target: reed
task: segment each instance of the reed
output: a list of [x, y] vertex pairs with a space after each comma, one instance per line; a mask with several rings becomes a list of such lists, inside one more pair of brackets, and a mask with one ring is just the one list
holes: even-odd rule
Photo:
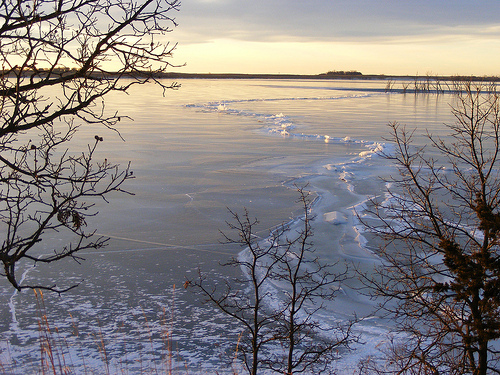
[[[69, 338], [77, 339], [81, 336], [76, 319], [70, 314], [70, 332], [63, 332], [49, 320], [43, 292], [39, 290], [34, 291], [36, 303], [36, 320], [38, 329], [39, 360], [35, 373], [44, 375], [97, 374], [111, 375], [118, 374], [141, 374], [170, 375], [174, 374], [174, 363], [173, 334], [175, 318], [175, 286], [173, 286], [172, 307], [169, 314], [166, 308], [162, 307], [162, 313], [160, 317], [161, 335], [161, 349], [155, 348], [154, 333], [145, 311], [143, 310], [144, 327], [148, 335], [149, 349], [154, 357], [149, 356], [143, 363], [143, 355], [139, 353], [140, 370], [130, 368], [130, 362], [126, 361], [117, 363], [113, 363], [107, 348], [109, 342], [104, 333], [101, 322], [97, 321], [98, 328], [97, 333], [92, 336], [99, 355], [100, 364], [90, 366], [86, 359], [84, 348], [78, 347], [77, 340], [70, 340]], [[10, 352], [8, 344], [3, 354], [5, 358], [0, 359], [0, 374], [10, 374], [23, 373], [24, 369], [18, 368]], [[176, 369], [175, 374], [188, 373], [187, 364], [182, 371]]]

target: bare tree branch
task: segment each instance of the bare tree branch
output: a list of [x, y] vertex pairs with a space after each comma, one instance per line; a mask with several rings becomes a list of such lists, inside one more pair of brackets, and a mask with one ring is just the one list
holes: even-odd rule
[[[234, 221], [227, 223], [234, 236], [223, 234], [227, 242], [241, 245], [245, 249], [240, 256], [229, 261], [224, 265], [240, 268], [244, 274], [243, 278], [229, 280], [222, 288], [211, 284], [206, 276], [200, 273], [198, 280], [191, 280], [188, 284], [192, 286], [225, 314], [239, 322], [244, 329], [238, 352], [249, 374], [256, 375], [261, 367], [283, 374], [301, 373], [309, 371], [316, 373], [325, 373], [338, 348], [346, 348], [357, 339], [352, 330], [355, 319], [345, 324], [334, 327], [326, 335], [315, 315], [323, 308], [323, 302], [334, 298], [339, 286], [347, 277], [347, 269], [337, 274], [331, 272], [332, 264], [323, 264], [314, 256], [311, 208], [312, 201], [310, 192], [301, 187], [297, 187], [300, 203], [303, 213], [299, 227], [293, 229], [288, 225], [282, 225], [272, 231], [270, 237], [263, 239], [256, 236], [254, 228], [258, 221], [250, 219], [247, 211], [241, 216], [230, 210]], [[269, 287], [273, 282], [280, 284], [279, 298]], [[267, 350], [272, 343], [282, 348], [282, 354]]]
[[[180, 3], [176, 0], [145, 0], [138, 2], [127, 0], [48, 0], [32, 1], [2, 0], [0, 4], [0, 119], [0, 220], [2, 224], [0, 254], [3, 269], [2, 273], [16, 289], [41, 288], [57, 291], [69, 290], [72, 286], [59, 289], [55, 286], [20, 285], [16, 273], [16, 267], [22, 259], [37, 263], [51, 263], [68, 257], [78, 262], [83, 259], [77, 254], [84, 249], [97, 249], [106, 245], [107, 238], [94, 238], [94, 232], [86, 229], [87, 220], [97, 215], [93, 202], [97, 197], [105, 201], [108, 194], [114, 192], [126, 192], [122, 187], [124, 182], [133, 177], [129, 165], [122, 169], [106, 160], [99, 162], [95, 160], [95, 153], [103, 138], [98, 135], [85, 150], [70, 150], [65, 145], [76, 135], [80, 124], [97, 124], [112, 129], [125, 115], [107, 110], [104, 100], [108, 94], [116, 91], [125, 92], [133, 85], [155, 82], [165, 89], [178, 87], [178, 84], [166, 84], [155, 78], [155, 74], [166, 70], [170, 65], [169, 60], [175, 47], [163, 41], [164, 34], [170, 32], [176, 24], [172, 14], [179, 9]], [[76, 239], [46, 255], [40, 255], [39, 245], [48, 232], [71, 232]]]
[[363, 221], [368, 228], [386, 240], [381, 252], [385, 261], [374, 277], [362, 276], [376, 297], [383, 298], [380, 308], [395, 319], [398, 331], [406, 336], [403, 343], [393, 342], [389, 348], [391, 365], [386, 368], [388, 372], [371, 367], [370, 371], [378, 373], [419, 374], [484, 374], [497, 372], [500, 358], [494, 344], [500, 337], [500, 250], [499, 245], [500, 215], [499, 211], [500, 173], [498, 161], [500, 135], [499, 94], [490, 86], [486, 87], [482, 84], [463, 83], [455, 88], [457, 101], [452, 110], [456, 120], [455, 124], [449, 125], [451, 142], [429, 135], [430, 143], [440, 155], [440, 161], [427, 157], [424, 149], [418, 149], [412, 146], [412, 133], [397, 124], [391, 124], [393, 139], [396, 145], [396, 154], [388, 157], [399, 167], [399, 176], [391, 179], [392, 187], [383, 199], [374, 199]]

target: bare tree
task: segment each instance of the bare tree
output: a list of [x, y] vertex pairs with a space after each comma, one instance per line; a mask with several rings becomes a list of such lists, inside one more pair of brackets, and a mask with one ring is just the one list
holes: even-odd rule
[[428, 135], [429, 141], [437, 152], [438, 158], [427, 157], [426, 148], [412, 147], [412, 133], [397, 124], [390, 124], [397, 152], [389, 157], [399, 167], [399, 176], [391, 179], [392, 187], [384, 198], [373, 200], [372, 217], [363, 219], [366, 225], [387, 240], [381, 251], [384, 262], [369, 284], [384, 302], [381, 307], [395, 319], [397, 329], [405, 339], [392, 342], [389, 367], [376, 369], [380, 373], [417, 374], [475, 374], [500, 373], [498, 340], [500, 336], [500, 249], [499, 245], [500, 217], [500, 171], [499, 167], [500, 135], [500, 122], [499, 95], [493, 87], [482, 84], [462, 83], [456, 89], [456, 101], [452, 109], [456, 122], [448, 127], [451, 133], [449, 141]]
[[[69, 288], [58, 288], [54, 285], [21, 285], [16, 274], [16, 267], [23, 261], [50, 263], [68, 257], [79, 262], [78, 252], [83, 249], [103, 247], [106, 242], [105, 238], [93, 238], [93, 233], [85, 230], [86, 219], [96, 214], [88, 200], [106, 197], [110, 192], [121, 191], [122, 182], [132, 177], [129, 168], [121, 169], [106, 160], [95, 162], [95, 151], [103, 138], [97, 134], [85, 150], [70, 150], [67, 144], [74, 136], [81, 124], [99, 124], [113, 129], [123, 116], [104, 107], [104, 98], [113, 91], [126, 92], [131, 86], [154, 80], [166, 89], [177, 85], [165, 85], [155, 78], [157, 73], [166, 70], [173, 47], [163, 41], [164, 35], [176, 24], [170, 14], [180, 6], [177, 0], [56, 0], [22, 1], [5, 0], [0, 2], [0, 56], [1, 60], [0, 91], [0, 207], [1, 236], [0, 259], [3, 265], [3, 274], [17, 290], [33, 287], [61, 291]], [[62, 232], [69, 231], [76, 239], [57, 249], [50, 255], [42, 255], [37, 248], [47, 232]]]
[[279, 317], [276, 337], [286, 351], [281, 355], [275, 354], [267, 360], [267, 365], [276, 372], [284, 374], [302, 373], [309, 370], [315, 373], [325, 373], [329, 363], [335, 359], [335, 350], [342, 348], [346, 348], [356, 339], [351, 330], [355, 318], [344, 325], [337, 325], [336, 329], [322, 327], [319, 321], [315, 319], [317, 313], [324, 309], [324, 301], [333, 300], [341, 284], [347, 277], [347, 267], [340, 273], [332, 273], [331, 267], [338, 265], [324, 264], [314, 255], [313, 230], [311, 224], [314, 219], [311, 213], [312, 197], [310, 192], [301, 187], [296, 187], [299, 194], [298, 202], [302, 207], [303, 217], [299, 219], [299, 227], [288, 236], [291, 231], [290, 227], [278, 252], [278, 260], [273, 276], [280, 285], [285, 284], [284, 295]]
[[[297, 188], [303, 215], [298, 229], [285, 224], [272, 231], [270, 237], [263, 240], [256, 235], [254, 228], [258, 221], [250, 219], [247, 210], [241, 218], [237, 213], [231, 212], [235, 223], [228, 223], [230, 229], [237, 233], [237, 237], [225, 236], [227, 242], [241, 245], [245, 248], [244, 252], [224, 265], [242, 268], [244, 278], [228, 280], [223, 288], [211, 285], [205, 275], [201, 274], [199, 279], [189, 283], [195, 287], [224, 313], [237, 320], [244, 327], [239, 353], [249, 373], [255, 375], [261, 367], [285, 374], [301, 373], [306, 371], [325, 372], [337, 349], [346, 348], [355, 338], [351, 330], [354, 320], [343, 326], [339, 325], [326, 331], [316, 319], [316, 313], [323, 308], [323, 301], [333, 299], [339, 288], [340, 283], [346, 279], [347, 269], [338, 274], [331, 272], [332, 264], [323, 264], [313, 255], [314, 249], [311, 240], [313, 235], [311, 209], [311, 193], [303, 188]], [[283, 350], [281, 354], [264, 349], [271, 343], [277, 344]], [[278, 290], [272, 287], [273, 283], [279, 286]]]
[[[243, 273], [241, 278], [226, 280], [223, 287], [214, 285], [208, 277], [200, 272], [199, 279], [189, 281], [188, 285], [192, 286], [225, 314], [233, 318], [243, 326], [244, 330], [241, 337], [238, 352], [248, 372], [253, 375], [257, 374], [262, 361], [260, 354], [265, 343], [273, 340], [274, 334], [270, 326], [280, 312], [270, 311], [266, 306], [266, 299], [272, 298], [270, 294], [265, 288], [265, 284], [270, 279], [276, 263], [276, 256], [278, 249], [278, 238], [283, 234], [284, 228], [280, 227], [272, 233], [271, 237], [263, 244], [256, 235], [254, 228], [258, 223], [257, 219], [251, 219], [246, 209], [242, 217], [236, 213], [230, 211], [235, 223], [227, 223], [230, 230], [236, 232], [238, 237], [232, 238], [223, 234], [228, 243], [239, 244], [246, 247], [247, 253], [244, 258], [233, 258], [222, 266], [241, 268]], [[250, 285], [251, 293], [246, 290]]]

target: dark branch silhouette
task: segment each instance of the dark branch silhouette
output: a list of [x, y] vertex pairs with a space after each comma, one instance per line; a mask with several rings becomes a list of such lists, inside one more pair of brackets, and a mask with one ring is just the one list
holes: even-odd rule
[[384, 262], [373, 277], [363, 276], [376, 295], [384, 300], [380, 307], [395, 319], [397, 328], [405, 337], [404, 342], [394, 341], [389, 348], [389, 367], [370, 368], [370, 373], [427, 374], [465, 374], [484, 375], [488, 373], [499, 373], [499, 354], [495, 343], [500, 337], [500, 258], [499, 235], [500, 174], [499, 163], [500, 121], [499, 96], [494, 87], [481, 84], [462, 83], [455, 86], [456, 100], [452, 110], [457, 122], [448, 126], [451, 132], [449, 141], [428, 135], [430, 143], [438, 153], [439, 160], [426, 156], [426, 148], [417, 148], [412, 145], [412, 132], [395, 123], [390, 125], [397, 152], [393, 155], [386, 155], [399, 167], [399, 176], [391, 178], [392, 187], [382, 199], [374, 199], [369, 218], [363, 219], [367, 226], [386, 240], [381, 252]]
[[[83, 259], [77, 254], [82, 250], [102, 248], [108, 240], [86, 230], [86, 221], [97, 214], [91, 201], [117, 191], [124, 192], [121, 185], [132, 176], [129, 166], [122, 169], [106, 160], [99, 162], [95, 160], [95, 151], [104, 138], [97, 135], [85, 150], [70, 150], [66, 144], [76, 135], [79, 125], [96, 124], [116, 130], [115, 125], [126, 116], [108, 110], [105, 106], [105, 97], [113, 91], [125, 92], [133, 85], [154, 81], [165, 89], [178, 87], [175, 83], [167, 85], [156, 79], [156, 74], [166, 71], [174, 47], [163, 41], [164, 37], [176, 24], [172, 14], [180, 5], [177, 0], [146, 0], [138, 2], [127, 0], [66, 0], [10, 1], [0, 1], [0, 56], [1, 60], [0, 93], [0, 207], [1, 236], [0, 259], [3, 265], [3, 275], [17, 289], [40, 288], [61, 292], [73, 287], [63, 287], [21, 284], [16, 274], [16, 266], [23, 260], [38, 263], [50, 263], [69, 257], [78, 262]], [[52, 254], [41, 255], [37, 248], [48, 232], [58, 233], [71, 232], [75, 240], [53, 250]]]
[[[247, 211], [241, 216], [231, 211], [233, 222], [227, 223], [233, 234], [224, 235], [226, 242], [240, 245], [245, 249], [239, 258], [234, 258], [224, 265], [242, 269], [244, 275], [240, 278], [228, 280], [223, 287], [214, 285], [205, 274], [200, 273], [198, 280], [193, 280], [188, 283], [204, 296], [225, 314], [236, 320], [243, 328], [238, 353], [249, 374], [255, 375], [262, 368], [285, 374], [301, 373], [311, 371], [315, 373], [325, 373], [339, 348], [347, 348], [356, 338], [351, 329], [355, 319], [342, 326], [336, 326], [325, 332], [316, 318], [317, 314], [323, 307], [323, 302], [334, 298], [339, 286], [347, 277], [347, 269], [337, 274], [331, 272], [331, 264], [323, 264], [314, 255], [314, 249], [311, 239], [313, 235], [311, 209], [312, 202], [311, 193], [303, 188], [297, 188], [303, 215], [297, 227], [282, 225], [272, 231], [270, 237], [263, 239], [258, 237], [254, 229], [258, 221], [250, 218]], [[270, 287], [274, 283], [280, 285], [279, 296], [275, 295]], [[270, 343], [282, 349], [278, 352], [270, 350]]]

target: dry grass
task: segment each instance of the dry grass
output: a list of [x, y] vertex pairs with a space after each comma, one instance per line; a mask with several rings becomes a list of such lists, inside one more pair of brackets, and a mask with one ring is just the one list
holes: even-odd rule
[[[35, 367], [34, 373], [44, 375], [59, 375], [82, 374], [86, 375], [101, 374], [107, 375], [124, 374], [158, 374], [172, 375], [174, 371], [174, 357], [172, 333], [174, 326], [174, 311], [173, 306], [169, 315], [164, 307], [160, 318], [162, 349], [156, 349], [153, 340], [153, 333], [146, 314], [143, 309], [144, 326], [148, 335], [151, 354], [157, 352], [157, 359], [139, 360], [135, 362], [140, 369], [136, 366], [132, 369], [130, 365], [131, 361], [126, 360], [115, 363], [110, 359], [107, 347], [107, 341], [99, 320], [97, 333], [92, 336], [101, 361], [97, 366], [93, 362], [92, 367], [86, 357], [88, 350], [80, 347], [75, 342], [80, 335], [77, 323], [71, 314], [71, 332], [60, 332], [59, 328], [49, 321], [43, 293], [41, 290], [35, 290], [39, 351], [39, 363]], [[25, 374], [26, 369], [14, 360], [9, 345], [0, 358], [0, 374]], [[183, 371], [175, 370], [176, 374], [183, 373], [188, 374], [187, 368]], [[172, 300], [172, 307], [175, 303], [175, 285]]]

